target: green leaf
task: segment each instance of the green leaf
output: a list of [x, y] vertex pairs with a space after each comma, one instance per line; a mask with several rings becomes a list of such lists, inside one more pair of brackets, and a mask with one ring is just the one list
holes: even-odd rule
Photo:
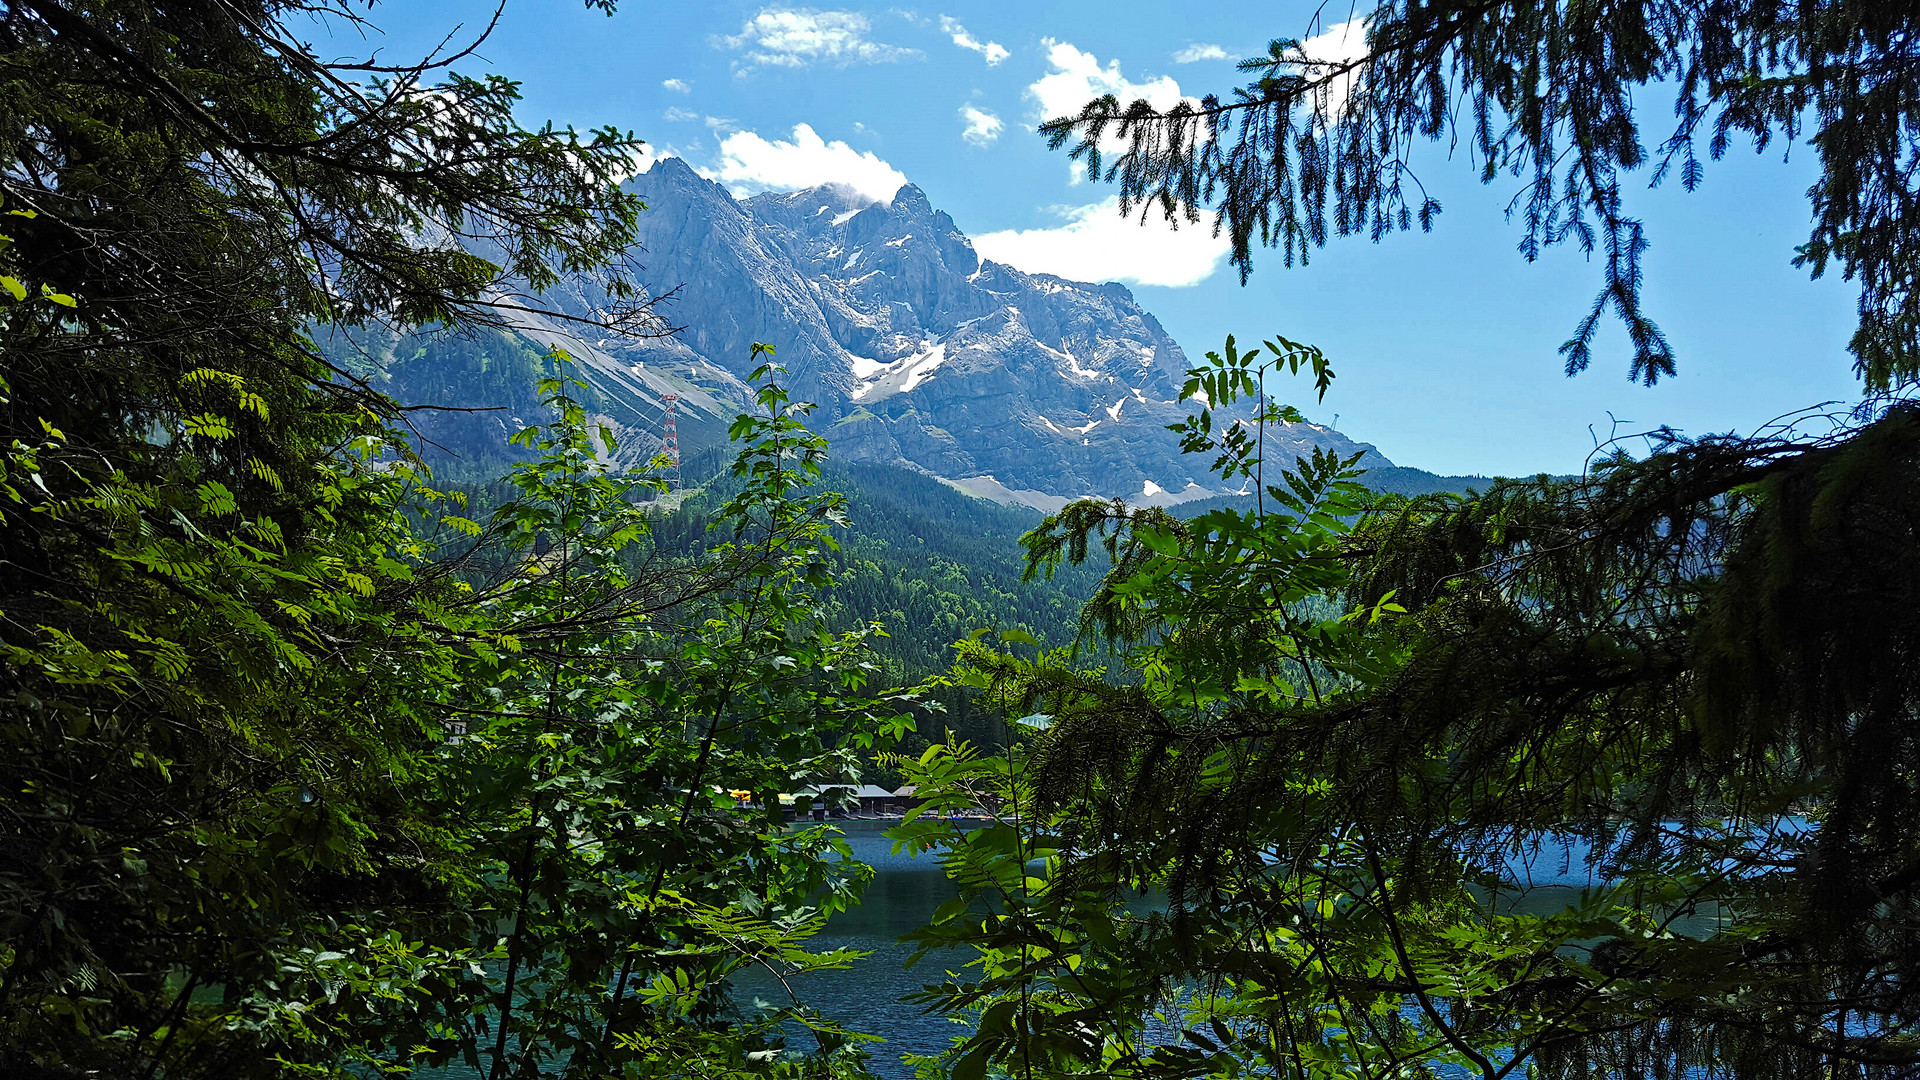
[[977, 1046], [959, 1058], [953, 1067], [951, 1074], [952, 1080], [981, 1080], [985, 1075], [989, 1060], [987, 1048], [983, 1046]]
[[218, 440], [233, 438], [237, 433], [230, 419], [209, 413], [205, 413], [184, 418], [182, 422], [187, 434]]

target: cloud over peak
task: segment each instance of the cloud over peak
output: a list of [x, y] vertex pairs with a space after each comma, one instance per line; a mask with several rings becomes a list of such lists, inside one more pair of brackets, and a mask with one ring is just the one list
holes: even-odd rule
[[623, 180], [647, 173], [661, 160], [679, 156], [675, 151], [657, 148], [651, 144], [643, 144], [629, 154], [629, 165]]
[[858, 12], [768, 7], [746, 20], [739, 35], [719, 37], [716, 43], [743, 53], [746, 71], [754, 67], [803, 68], [815, 63], [839, 65], [890, 62], [917, 56], [919, 52], [870, 40], [871, 25], [866, 17]]
[[1184, 224], [1177, 231], [1155, 210], [1142, 223], [1138, 211], [1126, 217], [1119, 214], [1117, 196], [1098, 203], [1066, 210], [1064, 224], [1051, 228], [997, 231], [973, 238], [979, 255], [1030, 273], [1046, 273], [1076, 281], [1122, 281], [1145, 285], [1177, 287], [1194, 286], [1213, 274], [1231, 247], [1226, 237], [1214, 237], [1209, 223]]
[[735, 132], [722, 139], [717, 167], [699, 170], [701, 175], [728, 186], [740, 198], [762, 191], [795, 191], [831, 183], [843, 184], [876, 201], [889, 204], [894, 194], [907, 182], [906, 176], [871, 152], [856, 151], [843, 141], [825, 141], [810, 125], [802, 123], [793, 127], [790, 140], [769, 140], [752, 131]]

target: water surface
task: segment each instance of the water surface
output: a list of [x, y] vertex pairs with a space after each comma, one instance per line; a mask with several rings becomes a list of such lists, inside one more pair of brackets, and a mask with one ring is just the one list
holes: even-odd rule
[[[942, 1017], [921, 1015], [918, 1007], [901, 1000], [927, 984], [943, 982], [945, 970], [962, 966], [972, 958], [971, 950], [935, 950], [909, 971], [904, 965], [916, 948], [897, 939], [925, 925], [939, 906], [957, 895], [957, 889], [942, 871], [937, 852], [914, 858], [892, 854], [892, 842], [878, 832], [898, 822], [839, 822], [856, 857], [877, 869], [861, 906], [835, 916], [808, 947], [818, 951], [847, 948], [871, 953], [851, 969], [815, 972], [788, 981], [804, 1003], [853, 1030], [881, 1035], [888, 1041], [872, 1046], [871, 1071], [888, 1080], [910, 1080], [914, 1073], [900, 1060], [903, 1053], [930, 1054], [943, 1051], [963, 1028]], [[758, 997], [776, 1003], [787, 1000], [779, 983], [760, 969], [748, 969], [731, 979], [740, 1001]], [[812, 1051], [811, 1037], [802, 1032], [791, 1043], [796, 1051]]]

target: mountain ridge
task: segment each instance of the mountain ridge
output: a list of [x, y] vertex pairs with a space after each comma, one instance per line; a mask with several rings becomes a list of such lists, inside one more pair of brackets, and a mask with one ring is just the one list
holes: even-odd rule
[[[686, 328], [670, 342], [594, 342], [586, 379], [620, 384], [633, 368], [689, 365], [688, 379], [715, 399], [739, 394], [754, 341], [773, 343], [796, 396], [818, 402], [817, 424], [842, 460], [906, 467], [991, 499], [1051, 508], [1076, 497], [1099, 495], [1157, 504], [1228, 493], [1178, 453], [1178, 439], [1165, 428], [1188, 415], [1177, 394], [1189, 363], [1183, 350], [1121, 284], [1074, 282], [981, 259], [962, 230], [913, 183], [902, 186], [890, 201], [874, 201], [837, 185], [738, 199], [676, 158], [667, 158], [630, 183], [649, 203], [639, 225], [646, 272], [672, 321]], [[1372, 447], [1312, 424], [1269, 433], [1300, 453], [1324, 445], [1389, 465]], [[603, 305], [582, 289], [548, 297], [569, 313], [590, 316]], [[630, 426], [639, 445], [652, 445], [644, 411], [636, 409]]]
[[[721, 443], [735, 414], [750, 406], [754, 342], [772, 344], [792, 396], [818, 405], [811, 421], [842, 461], [906, 468], [987, 499], [1050, 510], [1082, 496], [1121, 497], [1135, 504], [1166, 505], [1233, 494], [1166, 429], [1191, 411], [1178, 397], [1190, 362], [1181, 348], [1123, 284], [1075, 282], [980, 258], [968, 236], [913, 183], [880, 202], [838, 184], [739, 199], [677, 158], [665, 158], [628, 183], [644, 200], [635, 255], [657, 311], [681, 329], [669, 336], [633, 338], [588, 328], [620, 306], [584, 277], [570, 277], [541, 297], [557, 316], [512, 313], [510, 333], [540, 349], [563, 347], [592, 391], [594, 418], [618, 434], [619, 457], [637, 466], [660, 452], [664, 394], [676, 395], [681, 447], [689, 453]], [[1316, 424], [1270, 427], [1266, 436], [1281, 458], [1322, 447], [1363, 457], [1363, 465], [1392, 466], [1373, 446]], [[416, 349], [403, 336], [388, 345], [389, 357], [406, 344], [414, 377], [434, 348]]]

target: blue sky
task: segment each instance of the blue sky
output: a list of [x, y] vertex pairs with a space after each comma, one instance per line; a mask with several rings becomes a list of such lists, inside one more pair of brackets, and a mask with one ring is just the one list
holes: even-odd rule
[[[1237, 58], [1262, 52], [1272, 36], [1315, 37], [1337, 48], [1348, 7], [1315, 18], [1316, 6], [1126, 2], [951, 3], [937, 7], [627, 2], [611, 18], [574, 0], [511, 0], [498, 30], [461, 72], [495, 71], [523, 82], [522, 121], [626, 128], [743, 193], [840, 180], [880, 193], [902, 176], [921, 186], [992, 258], [1073, 277], [1123, 280], [1196, 359], [1226, 336], [1283, 335], [1321, 345], [1340, 374], [1324, 405], [1312, 405], [1306, 385], [1272, 389], [1401, 463], [1448, 473], [1574, 472], [1617, 418], [1624, 432], [1668, 424], [1693, 434], [1750, 429], [1786, 411], [1859, 392], [1844, 345], [1853, 327], [1854, 292], [1836, 277], [1812, 283], [1789, 263], [1806, 232], [1813, 154], [1801, 145], [1783, 165], [1779, 143], [1764, 158], [1736, 148], [1692, 195], [1675, 186], [1634, 192], [1628, 208], [1649, 222], [1647, 302], [1678, 351], [1680, 375], [1648, 390], [1628, 382], [1624, 338], [1609, 327], [1591, 371], [1568, 380], [1556, 351], [1599, 288], [1598, 269], [1569, 247], [1528, 265], [1516, 252], [1517, 230], [1502, 216], [1515, 184], [1478, 185], [1472, 165], [1434, 144], [1415, 161], [1422, 182], [1446, 205], [1433, 233], [1336, 240], [1301, 269], [1268, 252], [1244, 288], [1207, 229], [1137, 228], [1103, 208], [1114, 192], [1080, 178], [1062, 152], [1049, 152], [1033, 130], [1040, 118], [1104, 91], [1156, 99], [1230, 90]], [[320, 51], [405, 53], [437, 41], [456, 25], [482, 26], [493, 6], [461, 0], [409, 0], [372, 11], [384, 37], [338, 38]], [[1650, 142], [1671, 103], [1657, 92], [1642, 95]]]

